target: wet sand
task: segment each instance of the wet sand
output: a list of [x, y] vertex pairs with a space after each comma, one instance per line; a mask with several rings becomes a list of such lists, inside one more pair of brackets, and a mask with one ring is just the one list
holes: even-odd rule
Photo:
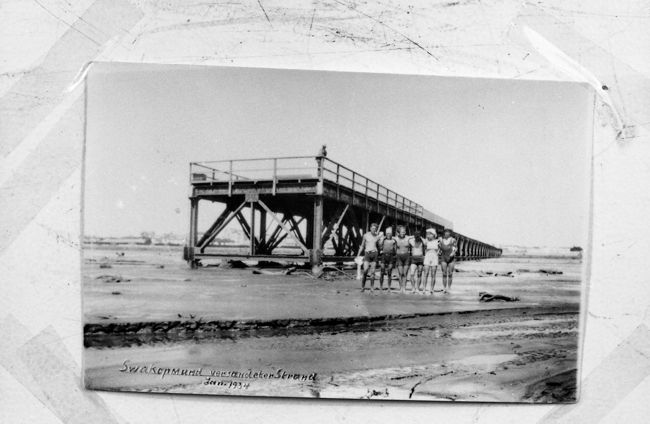
[[[357, 280], [340, 278], [330, 281], [302, 276], [253, 275], [250, 269], [207, 268], [191, 271], [170, 251], [159, 249], [141, 250], [118, 256], [111, 250], [93, 251], [84, 266], [84, 310], [87, 325], [102, 326], [141, 323], [141, 327], [131, 327], [132, 334], [94, 334], [85, 355], [86, 386], [97, 389], [165, 392], [345, 398], [533, 402], [574, 402], [576, 391], [580, 261], [570, 259], [523, 259], [511, 258], [459, 263], [451, 295], [360, 294]], [[255, 324], [239, 330], [201, 331], [203, 323], [226, 321]], [[479, 290], [519, 297], [519, 302], [478, 302]], [[310, 325], [310, 320], [340, 317], [379, 317], [341, 326], [335, 321], [322, 321], [320, 325]], [[150, 372], [163, 368], [200, 370], [199, 375], [161, 375]], [[162, 322], [190, 323], [195, 331], [174, 331], [158, 326]], [[213, 371], [241, 371], [239, 378], [210, 376]], [[252, 377], [256, 374], [299, 375], [299, 379]], [[482, 272], [514, 272], [513, 277], [487, 276]], [[125, 372], [127, 366], [147, 366], [146, 372]], [[554, 275], [540, 273], [539, 269], [562, 271]], [[96, 278], [104, 275], [118, 277], [112, 281]], [[257, 323], [284, 323], [256, 328]]]

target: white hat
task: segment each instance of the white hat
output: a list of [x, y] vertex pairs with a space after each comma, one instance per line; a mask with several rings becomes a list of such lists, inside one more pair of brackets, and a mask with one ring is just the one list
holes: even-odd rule
[[426, 233], [433, 233], [431, 234], [437, 235], [437, 233], [435, 229], [431, 228], [430, 228], [426, 230]]

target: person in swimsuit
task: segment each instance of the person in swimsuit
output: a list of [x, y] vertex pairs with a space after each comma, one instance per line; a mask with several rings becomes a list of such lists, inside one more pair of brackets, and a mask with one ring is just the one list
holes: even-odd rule
[[404, 226], [400, 225], [398, 228], [398, 233], [396, 238], [395, 236], [396, 252], [396, 263], [399, 277], [400, 293], [405, 293], [407, 276], [410, 263], [410, 248], [409, 239], [406, 235], [406, 230]]
[[451, 230], [447, 229], [444, 232], [444, 237], [441, 239], [439, 244], [440, 248], [440, 263], [443, 274], [443, 292], [447, 295], [451, 288], [456, 256], [457, 244], [456, 240], [452, 236]]
[[380, 266], [380, 291], [383, 291], [384, 274], [387, 276], [387, 290], [390, 294], [391, 288], [392, 272], [396, 258], [396, 240], [393, 236], [391, 227], [386, 229], [385, 237], [380, 242], [381, 257]]
[[424, 262], [424, 275], [423, 280], [424, 282], [423, 287], [426, 292], [428, 276], [431, 275], [432, 277], [430, 292], [433, 295], [436, 279], [437, 267], [439, 262], [438, 258], [439, 254], [439, 241], [435, 229], [430, 228], [426, 230], [426, 241], [425, 239], [426, 248]]
[[410, 273], [411, 277], [412, 293], [417, 293], [421, 294], [421, 287], [422, 273], [424, 262], [425, 245], [423, 240], [422, 240], [420, 231], [416, 230], [413, 237], [409, 240], [411, 255], [411, 260]]
[[365, 285], [368, 273], [369, 269], [371, 281], [370, 286], [371, 292], [374, 288], [374, 283], [375, 271], [379, 248], [378, 249], [378, 244], [380, 236], [377, 232], [379, 226], [375, 223], [370, 224], [370, 231], [364, 234], [359, 251], [358, 256], [363, 256], [363, 266], [362, 283], [361, 292], [365, 291]]

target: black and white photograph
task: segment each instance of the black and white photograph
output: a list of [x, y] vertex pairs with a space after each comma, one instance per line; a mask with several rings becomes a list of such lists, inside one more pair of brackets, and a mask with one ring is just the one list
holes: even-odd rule
[[217, 395], [424, 401], [570, 403], [578, 401], [590, 243], [589, 228], [595, 93], [587, 83], [261, 68], [109, 63], [96, 62], [89, 68], [85, 83], [85, 135], [82, 200], [82, 244], [83, 382], [93, 390]]

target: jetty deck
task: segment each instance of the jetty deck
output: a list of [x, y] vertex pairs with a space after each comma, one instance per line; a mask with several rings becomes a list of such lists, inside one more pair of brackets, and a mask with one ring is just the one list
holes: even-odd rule
[[[190, 163], [190, 232], [187, 245], [184, 250], [184, 259], [194, 268], [202, 260], [214, 258], [227, 258], [269, 260], [291, 260], [318, 265], [325, 261], [341, 262], [353, 259], [371, 222], [377, 222], [381, 229], [391, 226], [404, 225], [410, 234], [415, 230], [433, 227], [440, 231], [453, 228], [452, 222], [426, 209], [420, 204], [379, 183], [364, 176], [347, 167], [324, 156], [296, 156], [253, 159], [229, 160]], [[458, 243], [458, 260], [468, 260], [501, 256], [501, 249], [455, 232]], [[232, 220], [237, 221], [249, 241], [246, 252], [233, 253], [214, 245], [215, 240]], [[219, 202], [225, 206], [211, 226], [199, 235], [198, 222], [200, 202]]]

